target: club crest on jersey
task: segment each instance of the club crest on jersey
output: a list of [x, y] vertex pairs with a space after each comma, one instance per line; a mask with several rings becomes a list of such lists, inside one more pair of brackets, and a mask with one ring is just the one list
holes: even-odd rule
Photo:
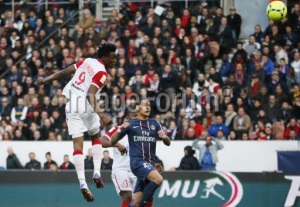
[[152, 124], [150, 128], [152, 129], [150, 130], [155, 130], [157, 128], [153, 125]]

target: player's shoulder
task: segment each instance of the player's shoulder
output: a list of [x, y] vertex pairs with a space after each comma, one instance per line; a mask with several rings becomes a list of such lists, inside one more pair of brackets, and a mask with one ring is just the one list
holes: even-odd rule
[[149, 118], [149, 122], [153, 124], [159, 125], [160, 124], [158, 120], [154, 118]]
[[99, 69], [105, 68], [104, 64], [101, 60], [93, 58], [86, 58], [85, 61], [86, 61], [93, 65], [97, 65], [97, 66], [101, 68]]
[[132, 125], [133, 124], [137, 124], [138, 123], [138, 119], [134, 118], [135, 119], [132, 119], [126, 121]]
[[157, 119], [153, 118], [150, 118], [149, 120], [150, 124], [150, 128], [153, 130], [160, 130], [162, 127], [160, 123]]

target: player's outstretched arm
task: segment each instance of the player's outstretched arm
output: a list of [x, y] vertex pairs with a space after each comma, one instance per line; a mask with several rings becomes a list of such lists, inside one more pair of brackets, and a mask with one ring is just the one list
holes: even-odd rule
[[111, 118], [105, 115], [105, 113], [101, 112], [101, 111], [100, 107], [96, 98], [96, 93], [98, 92], [99, 88], [93, 84], [91, 84], [88, 90], [87, 97], [88, 100], [90, 104], [96, 113], [97, 113], [104, 125], [108, 125], [112, 124], [112, 122]]
[[163, 130], [159, 130], [161, 131], [158, 131], [158, 136], [161, 138], [163, 142], [166, 146], [170, 146], [171, 142], [170, 138], [167, 136]]
[[127, 133], [123, 131], [125, 130], [125, 129], [130, 126], [130, 123], [126, 122], [125, 122], [120, 126], [119, 127], [118, 131], [115, 132], [111, 138], [111, 145], [114, 146], [120, 139], [121, 138]]
[[76, 69], [74, 65], [72, 65], [67, 68], [53, 74], [45, 78], [41, 77], [39, 77], [36, 83], [38, 85], [42, 85], [49, 82], [63, 78], [72, 74], [75, 73]]

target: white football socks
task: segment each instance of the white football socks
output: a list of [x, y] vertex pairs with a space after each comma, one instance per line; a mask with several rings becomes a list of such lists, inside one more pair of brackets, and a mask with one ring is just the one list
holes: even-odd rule
[[94, 167], [94, 174], [96, 174], [97, 173], [100, 177], [101, 175], [100, 170], [102, 158], [102, 145], [100, 144], [95, 144], [93, 145], [92, 146], [93, 161]]
[[80, 185], [84, 184], [86, 187], [87, 185], [85, 177], [84, 159], [84, 158], [83, 154], [76, 154], [72, 156], [74, 157], [74, 163], [75, 167], [79, 182], [80, 182]]

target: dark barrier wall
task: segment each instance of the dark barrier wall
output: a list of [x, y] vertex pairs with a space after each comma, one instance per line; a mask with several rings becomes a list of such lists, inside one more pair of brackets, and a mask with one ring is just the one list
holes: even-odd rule
[[[232, 206], [245, 207], [275, 207], [300, 206], [300, 175], [288, 175], [273, 173], [248, 173], [202, 172], [169, 172], [164, 174], [164, 182], [158, 191], [155, 196], [154, 207], [221, 207], [228, 207]], [[35, 171], [31, 172], [21, 171], [4, 171], [0, 173], [0, 207], [80, 207], [84, 206], [95, 207], [119, 207], [121, 202], [110, 179], [110, 172], [102, 172], [103, 177], [106, 184], [104, 189], [96, 189], [90, 182], [89, 185], [95, 197], [94, 203], [86, 203], [81, 196], [78, 185], [75, 171], [53, 172], [41, 172]], [[92, 172], [87, 172], [88, 181], [91, 181]]]

